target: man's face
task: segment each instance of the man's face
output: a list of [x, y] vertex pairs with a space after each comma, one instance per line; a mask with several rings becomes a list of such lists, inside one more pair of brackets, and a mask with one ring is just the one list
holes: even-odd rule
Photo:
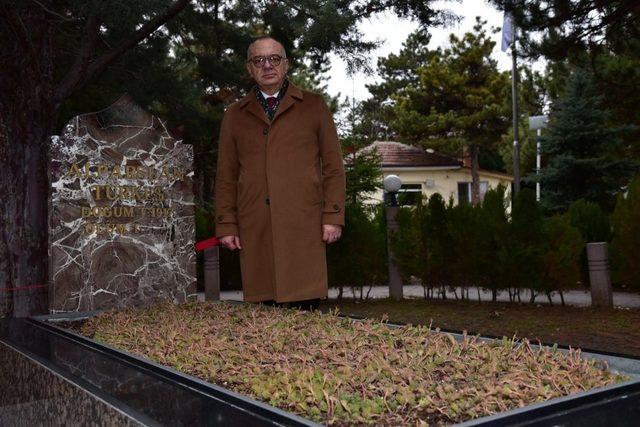
[[[266, 92], [274, 92], [280, 88], [285, 78], [288, 67], [288, 62], [286, 58], [283, 58], [279, 65], [273, 65], [266, 59], [261, 66], [257, 66], [248, 60], [247, 67], [248, 71], [261, 89]], [[257, 41], [252, 45], [250, 59], [257, 57], [265, 57], [269, 58], [273, 55], [283, 56], [284, 52], [282, 46], [274, 40], [270, 39], [263, 39]]]

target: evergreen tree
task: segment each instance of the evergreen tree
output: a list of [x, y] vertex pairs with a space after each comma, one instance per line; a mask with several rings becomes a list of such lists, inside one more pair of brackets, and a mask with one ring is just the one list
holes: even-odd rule
[[430, 264], [429, 259], [428, 237], [426, 231], [429, 221], [429, 212], [428, 205], [420, 196], [415, 205], [411, 207], [404, 207], [399, 210], [396, 219], [398, 226], [398, 230], [390, 239], [391, 247], [396, 258], [396, 262], [404, 283], [408, 283], [412, 277], [420, 279], [425, 286], [429, 286], [429, 277], [428, 273]]
[[548, 61], [547, 88], [553, 100], [563, 95], [566, 82], [571, 70], [578, 66], [587, 69], [593, 74], [595, 84], [603, 98], [603, 106], [613, 113], [610, 119], [612, 125], [634, 124], [639, 128], [622, 138], [629, 144], [624, 149], [626, 155], [640, 160], [640, 145], [635, 142], [640, 138], [640, 93], [636, 90], [640, 83], [640, 11], [637, 0], [621, 0], [608, 2], [585, 0], [558, 0], [543, 2], [536, 0], [491, 0], [500, 8], [512, 13], [519, 32], [519, 55], [537, 59], [542, 56]]
[[384, 208], [376, 207], [373, 211], [360, 204], [348, 204], [345, 209], [345, 226], [343, 235], [339, 241], [327, 247], [328, 279], [330, 286], [339, 288], [339, 297], [340, 299], [346, 286], [363, 289], [368, 286], [381, 285], [388, 282], [387, 240], [384, 212]]
[[436, 52], [427, 48], [432, 36], [423, 27], [408, 36], [402, 46], [400, 52], [396, 54], [392, 53], [385, 57], [379, 57], [377, 64], [377, 74], [381, 77], [381, 82], [366, 85], [372, 97], [362, 102], [362, 122], [371, 140], [395, 140], [397, 136], [395, 131], [390, 125], [395, 118], [396, 94], [408, 87], [418, 87], [420, 80], [419, 69], [427, 65]]
[[[637, 40], [640, 34], [640, 24], [638, 20], [638, 0], [599, 1], [585, 0], [553, 0], [542, 2], [538, 0], [490, 0], [499, 8], [511, 13], [518, 28], [522, 29], [520, 36], [524, 38], [524, 46], [529, 54], [533, 56], [543, 55], [553, 60], [564, 58], [578, 52], [593, 50], [606, 46], [610, 48], [620, 48], [625, 44]], [[533, 35], [541, 33], [542, 37]]]
[[467, 203], [463, 203], [449, 208], [447, 214], [447, 229], [451, 238], [450, 243], [452, 251], [450, 261], [453, 265], [450, 285], [462, 287], [461, 298], [464, 299], [464, 292], [469, 286], [477, 285], [477, 281], [479, 274], [482, 246], [481, 242], [482, 230], [480, 211], [480, 205], [472, 205]]
[[581, 234], [585, 242], [608, 242], [611, 238], [611, 228], [609, 220], [607, 216], [597, 204], [580, 199], [570, 205], [568, 215], [571, 225], [577, 229]]
[[615, 209], [612, 215], [611, 220], [613, 227], [613, 236], [610, 253], [613, 276], [615, 283], [627, 286], [635, 290], [640, 290], [640, 177], [636, 177], [631, 184], [625, 194], [619, 194]]
[[398, 94], [393, 125], [400, 135], [407, 140], [427, 147], [432, 146], [461, 154], [463, 147], [469, 147], [472, 166], [472, 200], [475, 205], [480, 201], [479, 176], [479, 151], [494, 149], [509, 126], [508, 109], [504, 101], [508, 93], [508, 76], [504, 73], [498, 72], [495, 60], [490, 57], [495, 44], [483, 27], [485, 23], [478, 17], [474, 30], [459, 38], [455, 35], [450, 36], [451, 48], [436, 51], [425, 66], [419, 69], [419, 81], [417, 85], [410, 85]]
[[506, 211], [506, 188], [502, 185], [490, 190], [485, 194], [481, 209], [479, 225], [480, 243], [478, 274], [478, 285], [491, 290], [493, 302], [497, 300], [497, 292], [502, 289], [506, 288], [510, 285], [504, 276], [503, 263], [500, 262], [498, 255], [502, 246], [505, 244], [508, 222]]
[[340, 137], [344, 159], [346, 184], [346, 203], [351, 204], [356, 204], [364, 202], [370, 199], [373, 193], [382, 188], [382, 182], [381, 155], [370, 146], [371, 141], [366, 133], [363, 133], [364, 128], [361, 115], [362, 103], [349, 107], [347, 116], [341, 131]]
[[540, 272], [540, 280], [541, 288], [548, 293], [555, 291], [559, 292], [563, 307], [565, 304], [563, 294], [563, 289], [575, 285], [580, 278], [580, 255], [584, 247], [584, 241], [577, 229], [570, 224], [569, 218], [565, 215], [555, 215], [544, 220], [542, 232], [544, 236], [542, 247], [542, 268]]
[[452, 283], [455, 267], [452, 261], [454, 256], [454, 249], [452, 243], [452, 238], [448, 226], [448, 209], [443, 198], [440, 194], [436, 193], [429, 197], [429, 211], [428, 216], [429, 220], [427, 224], [425, 233], [427, 238], [428, 258], [428, 273], [427, 282], [431, 288], [439, 288], [443, 298], [446, 298], [446, 287]]
[[535, 199], [535, 194], [531, 189], [525, 188], [517, 194], [514, 200], [507, 236], [498, 256], [505, 269], [505, 276], [510, 280], [510, 286], [517, 288], [531, 288], [531, 302], [534, 301], [535, 292], [543, 289], [540, 274], [542, 267], [543, 246], [544, 238], [542, 233], [543, 221], [542, 212], [538, 203]]
[[542, 187], [542, 201], [545, 208], [553, 212], [564, 211], [575, 201], [581, 198], [596, 203], [606, 210], [611, 210], [617, 193], [628, 183], [636, 166], [633, 161], [616, 158], [616, 151], [621, 143], [620, 135], [626, 128], [612, 128], [607, 126], [608, 112], [600, 106], [601, 97], [597, 93], [589, 75], [582, 70], [576, 70], [569, 80], [566, 96], [557, 102], [551, 114], [549, 127], [541, 140], [541, 148], [546, 164], [538, 178]]

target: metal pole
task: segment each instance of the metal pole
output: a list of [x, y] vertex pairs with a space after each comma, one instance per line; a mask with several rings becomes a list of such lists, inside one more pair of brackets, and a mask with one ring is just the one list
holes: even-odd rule
[[520, 153], [518, 129], [518, 107], [517, 84], [517, 64], [516, 41], [516, 35], [517, 29], [514, 24], [513, 28], [512, 51], [512, 93], [513, 115], [513, 132], [514, 136], [513, 147], [513, 163], [514, 185], [514, 195], [520, 191]]
[[389, 296], [394, 300], [399, 301], [403, 299], [403, 285], [402, 280], [391, 246], [391, 236], [397, 232], [398, 226], [396, 219], [399, 209], [395, 192], [389, 192], [389, 204], [385, 207], [387, 226], [387, 244], [388, 252]]
[[[540, 145], [541, 129], [537, 129], [536, 148], [536, 174], [539, 178], [541, 167], [541, 160]], [[536, 200], [540, 202], [541, 194], [541, 186], [539, 180], [536, 183]]]

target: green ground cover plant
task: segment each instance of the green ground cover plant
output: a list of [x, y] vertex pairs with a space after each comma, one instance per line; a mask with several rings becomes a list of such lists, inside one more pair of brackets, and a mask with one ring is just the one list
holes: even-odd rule
[[625, 377], [608, 372], [605, 365], [582, 359], [578, 349], [567, 354], [553, 349], [535, 349], [526, 340], [520, 343], [508, 338], [489, 343], [480, 342], [474, 336], [467, 336], [461, 341], [427, 326], [390, 327], [380, 320], [353, 321], [339, 317], [335, 313], [307, 312], [245, 304], [215, 303], [194, 303], [175, 305], [166, 303], [143, 309], [132, 309], [101, 314], [82, 325], [82, 332], [98, 341], [147, 358], [316, 421], [331, 425], [443, 425], [462, 421], [622, 381]]

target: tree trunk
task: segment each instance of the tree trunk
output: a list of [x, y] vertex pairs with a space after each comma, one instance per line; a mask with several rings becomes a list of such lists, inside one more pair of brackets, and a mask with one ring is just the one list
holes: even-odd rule
[[479, 152], [479, 146], [473, 144], [470, 146], [471, 162], [471, 166], [472, 186], [471, 190], [472, 199], [472, 203], [474, 206], [479, 204], [481, 202], [480, 195], [480, 189], [479, 166], [479, 162], [478, 158]]
[[497, 291], [498, 290], [494, 289], [492, 291], [492, 302], [497, 302]]
[[560, 290], [558, 291], [561, 299], [561, 306], [564, 307], [565, 307], [565, 302], [563, 294], [563, 292], [564, 291]]
[[535, 302], [536, 294], [534, 289], [530, 289], [530, 301], [529, 301], [532, 305]]
[[371, 284], [370, 283], [369, 288], [366, 294], [365, 301], [368, 301], [373, 288], [373, 284]]
[[[47, 219], [48, 194], [47, 165], [47, 147], [45, 140], [50, 131], [39, 125], [50, 121], [43, 117], [32, 121], [27, 118], [40, 114], [21, 102], [26, 110], [21, 114], [8, 114], [3, 108], [2, 115], [8, 119], [9, 123], [2, 123], [2, 144], [0, 151], [3, 166], [0, 170], [0, 191], [3, 201], [0, 205], [0, 220], [3, 224], [0, 239], [0, 285], [0, 298], [5, 300], [1, 314], [19, 317], [47, 313], [48, 232]], [[40, 104], [36, 99], [32, 105]]]
[[[48, 256], [48, 139], [52, 133], [56, 117], [56, 110], [53, 104], [53, 87], [52, 62], [49, 50], [52, 30], [50, 23], [42, 10], [31, 11], [21, 16], [15, 10], [4, 10], [0, 24], [0, 38], [7, 41], [3, 46], [3, 57], [0, 81], [0, 162], [0, 195], [2, 199], [0, 208], [0, 316], [24, 317], [29, 315], [46, 313], [48, 308], [47, 264]], [[28, 35], [23, 25], [33, 29]]]

